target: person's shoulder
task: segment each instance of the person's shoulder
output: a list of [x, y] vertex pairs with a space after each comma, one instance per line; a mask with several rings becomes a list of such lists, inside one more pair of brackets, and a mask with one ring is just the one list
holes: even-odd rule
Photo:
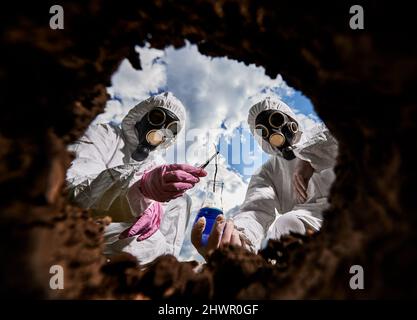
[[280, 162], [281, 157], [277, 155], [271, 155], [269, 158], [264, 164], [265, 167], [271, 166], [275, 165], [275, 164]]
[[259, 174], [272, 172], [273, 171], [282, 166], [281, 164], [281, 160], [282, 158], [277, 155], [271, 155], [269, 159], [260, 167], [257, 173]]
[[273, 155], [260, 167], [256, 171], [252, 176], [250, 182], [250, 188], [256, 188], [260, 185], [273, 185], [272, 180], [276, 173], [280, 171], [283, 166], [278, 156]]
[[86, 142], [91, 143], [102, 150], [111, 150], [119, 145], [119, 142], [121, 134], [121, 129], [115, 125], [110, 123], [97, 123], [89, 126], [83, 137], [79, 140], [82, 142]]
[[113, 133], [117, 133], [121, 131], [120, 126], [114, 123], [96, 123], [90, 125], [87, 131], [92, 132], [100, 132]]
[[108, 138], [112, 136], [119, 136], [121, 131], [120, 127], [115, 124], [111, 123], [98, 123], [90, 125], [86, 132], [86, 135], [90, 137], [97, 137], [104, 136]]
[[304, 132], [301, 140], [294, 146], [296, 151], [301, 151], [304, 149], [317, 145], [325, 143], [325, 144], [332, 143], [335, 141], [330, 132], [324, 123], [319, 123], [309, 128], [309, 129]]

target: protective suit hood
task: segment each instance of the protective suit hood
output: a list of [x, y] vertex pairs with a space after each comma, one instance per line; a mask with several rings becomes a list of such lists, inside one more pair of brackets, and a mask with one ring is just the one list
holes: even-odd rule
[[268, 97], [263, 100], [257, 103], [250, 108], [248, 118], [248, 123], [252, 134], [255, 138], [258, 143], [262, 147], [263, 151], [269, 154], [282, 156], [281, 151], [275, 149], [267, 142], [261, 137], [255, 133], [255, 121], [258, 115], [262, 112], [266, 110], [276, 110], [280, 111], [284, 113], [295, 120], [300, 126], [300, 124], [295, 114], [287, 104], [280, 100]]
[[[151, 97], [134, 106], [125, 117], [122, 122], [122, 130], [125, 141], [128, 148], [132, 153], [135, 150], [139, 143], [138, 133], [135, 127], [135, 124], [142, 119], [145, 114], [154, 108], [158, 107], [166, 109], [174, 113], [178, 117], [179, 121], [178, 134], [185, 127], [186, 115], [185, 108], [181, 102], [170, 92], [165, 92]], [[173, 139], [160, 144], [157, 149], [165, 149], [174, 143]]]

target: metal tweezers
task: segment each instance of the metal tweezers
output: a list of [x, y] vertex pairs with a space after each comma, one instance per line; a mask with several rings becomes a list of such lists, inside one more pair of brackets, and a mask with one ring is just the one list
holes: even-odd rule
[[215, 154], [210, 157], [205, 163], [199, 166], [199, 168], [200, 168], [204, 169], [217, 155], [218, 153], [219, 155], [219, 151], [217, 150]]

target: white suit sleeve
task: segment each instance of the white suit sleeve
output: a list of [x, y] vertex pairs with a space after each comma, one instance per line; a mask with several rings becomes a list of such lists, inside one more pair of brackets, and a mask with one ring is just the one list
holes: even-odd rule
[[119, 166], [108, 168], [108, 162], [117, 150], [121, 137], [116, 128], [109, 125], [99, 125], [90, 127], [82, 138], [69, 148], [75, 152], [76, 157], [73, 161], [67, 173], [67, 179], [70, 196], [76, 203], [85, 208], [91, 208], [103, 210], [107, 211], [116, 199], [127, 203], [126, 208], [129, 208], [133, 216], [139, 216], [149, 205], [152, 201], [143, 197], [137, 187], [133, 193], [132, 185], [141, 178], [141, 173], [138, 166], [133, 164], [124, 164]]
[[274, 221], [276, 216], [275, 211], [280, 209], [279, 207], [278, 199], [271, 180], [272, 169], [270, 161], [267, 161], [257, 173], [253, 175], [249, 184], [244, 203], [240, 206], [240, 211], [234, 218], [234, 222], [238, 230], [242, 231], [251, 244], [250, 248], [252, 251], [256, 251], [260, 249], [261, 243], [265, 236], [269, 228]]
[[309, 139], [304, 143], [298, 145], [294, 151], [297, 157], [303, 160], [310, 162], [312, 166], [316, 172], [320, 172], [326, 169], [333, 168], [335, 165], [338, 152], [338, 144], [335, 138], [331, 134], [327, 128], [323, 125], [319, 125]]

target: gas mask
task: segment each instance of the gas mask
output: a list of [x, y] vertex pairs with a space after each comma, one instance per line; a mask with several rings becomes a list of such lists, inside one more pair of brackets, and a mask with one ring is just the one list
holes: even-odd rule
[[161, 144], [175, 138], [179, 129], [179, 118], [173, 113], [166, 109], [157, 107], [151, 110], [139, 121], [135, 125], [139, 139], [139, 143], [136, 149], [132, 154], [132, 158], [138, 161], [142, 161], [146, 159], [151, 151], [155, 150]]
[[255, 132], [273, 147], [279, 149], [286, 160], [291, 160], [295, 158], [293, 151], [293, 144], [297, 143], [300, 139], [301, 135], [298, 124], [295, 120], [283, 113], [277, 110], [265, 110], [258, 115], [255, 121]]

